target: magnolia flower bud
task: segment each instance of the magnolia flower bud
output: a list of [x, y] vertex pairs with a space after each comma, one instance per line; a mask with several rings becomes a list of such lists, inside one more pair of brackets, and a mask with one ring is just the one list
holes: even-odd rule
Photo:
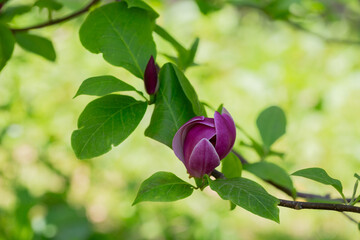
[[158, 90], [159, 86], [158, 75], [156, 65], [153, 56], [151, 56], [147, 64], [144, 75], [144, 80], [146, 92], [150, 95], [154, 95]]
[[203, 116], [194, 117], [182, 126], [177, 132], [174, 137], [172, 145], [175, 154], [184, 164], [190, 176], [200, 178], [205, 174], [209, 174], [220, 164], [220, 160], [224, 158], [231, 150], [234, 144], [236, 137], [236, 133], [235, 124], [231, 116], [224, 107], [221, 114], [215, 111], [214, 118], [206, 118]]

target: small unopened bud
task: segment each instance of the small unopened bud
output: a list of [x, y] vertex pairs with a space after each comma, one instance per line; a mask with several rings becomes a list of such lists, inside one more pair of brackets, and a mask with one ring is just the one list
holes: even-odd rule
[[157, 69], [153, 56], [151, 56], [148, 62], [145, 70], [144, 79], [145, 87], [146, 91], [149, 95], [153, 95], [158, 91], [159, 85]]

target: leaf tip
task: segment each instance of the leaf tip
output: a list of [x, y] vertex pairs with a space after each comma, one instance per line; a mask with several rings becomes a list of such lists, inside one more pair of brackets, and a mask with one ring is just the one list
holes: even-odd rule
[[138, 198], [136, 197], [131, 206], [133, 206], [137, 204], [138, 202], [139, 204]]

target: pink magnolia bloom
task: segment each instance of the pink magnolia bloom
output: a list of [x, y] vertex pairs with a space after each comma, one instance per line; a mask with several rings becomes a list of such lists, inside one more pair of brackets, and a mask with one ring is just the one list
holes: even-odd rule
[[193, 118], [187, 122], [178, 130], [173, 139], [172, 146], [175, 154], [184, 164], [190, 176], [200, 178], [205, 174], [209, 174], [220, 164], [220, 160], [224, 158], [231, 150], [234, 144], [236, 137], [236, 133], [235, 124], [231, 116], [224, 107], [221, 114], [215, 111], [214, 118], [206, 118], [203, 116], [198, 116]]
[[147, 64], [144, 75], [144, 80], [146, 92], [150, 95], [151, 95], [155, 94], [158, 90], [159, 86], [158, 75], [156, 65], [153, 56], [151, 56]]

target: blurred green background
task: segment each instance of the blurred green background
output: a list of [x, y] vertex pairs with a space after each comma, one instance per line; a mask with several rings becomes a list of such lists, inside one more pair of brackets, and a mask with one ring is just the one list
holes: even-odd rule
[[[208, 189], [197, 191], [187, 199], [170, 203], [143, 203], [131, 206], [141, 182], [156, 171], [171, 171], [183, 179], [188, 178], [184, 167], [169, 148], [142, 135], [150, 120], [151, 107], [135, 132], [122, 144], [100, 158], [84, 161], [76, 159], [70, 145], [70, 138], [80, 112], [92, 98], [84, 96], [72, 99], [82, 81], [89, 77], [110, 74], [143, 89], [143, 82], [135, 78], [123, 69], [108, 65], [101, 56], [89, 53], [80, 44], [78, 30], [85, 16], [66, 23], [32, 31], [53, 40], [57, 53], [57, 62], [51, 63], [16, 46], [14, 55], [0, 75], [0, 239], [70, 239], [207, 239], [297, 239], [359, 239], [359, 234], [356, 226], [339, 213], [327, 211], [280, 209], [281, 225], [264, 219], [238, 208], [229, 212], [229, 204]], [[203, 16], [193, 0], [159, 1], [146, 1], [160, 13], [157, 23], [169, 31], [185, 46], [190, 46], [195, 36], [200, 38], [199, 50], [196, 57], [197, 66], [189, 69], [186, 74], [198, 92], [200, 99], [215, 106], [223, 103], [237, 122], [253, 136], [259, 139], [255, 121], [261, 110], [271, 105], [278, 105], [285, 110], [288, 121], [287, 133], [273, 148], [286, 153], [284, 160], [274, 157], [268, 160], [279, 164], [291, 173], [306, 167], [322, 167], [332, 176], [342, 181], [346, 195], [351, 195], [354, 181], [353, 174], [360, 170], [360, 45], [329, 43], [316, 36], [293, 28], [283, 21], [271, 21], [255, 10], [240, 11], [232, 6], [225, 6], [222, 10]], [[296, 188], [300, 191], [337, 196], [335, 190], [305, 179], [293, 178]], [[46, 12], [34, 11], [13, 20], [12, 26], [27, 26], [46, 20]], [[346, 34], [347, 28], [342, 22], [326, 25], [317, 24], [314, 29], [333, 32], [337, 37]], [[246, 139], [239, 131], [236, 147], [249, 161], [257, 161], [259, 157], [251, 150], [239, 145], [240, 139]], [[87, 1], [68, 1], [63, 1], [66, 7], [57, 14], [61, 16], [84, 5]], [[154, 35], [159, 53], [174, 53], [171, 46]], [[260, 182], [270, 193], [283, 198], [287, 196], [265, 183]], [[166, 63], [166, 58], [159, 54], [157, 62]], [[12, 0], [13, 4], [34, 2]], [[254, 179], [249, 173], [244, 176]]]

